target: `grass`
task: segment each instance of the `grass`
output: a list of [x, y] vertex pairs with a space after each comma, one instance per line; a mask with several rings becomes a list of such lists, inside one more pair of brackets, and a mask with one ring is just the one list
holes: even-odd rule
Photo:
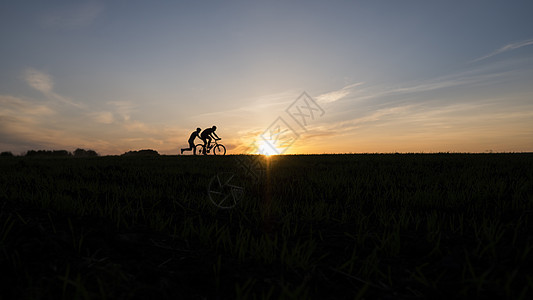
[[[247, 178], [232, 157], [163, 156], [159, 157], [98, 157], [76, 158], [0, 157], [0, 279], [2, 283], [0, 298], [114, 299], [169, 298], [208, 299], [268, 299], [463, 298], [529, 299], [533, 294], [533, 234], [533, 154], [392, 154], [388, 155], [323, 155], [275, 156], [268, 159], [267, 176], [258, 181]], [[212, 177], [223, 172], [236, 174], [233, 183], [245, 189], [244, 196], [232, 210], [218, 210], [208, 199], [207, 188]]]

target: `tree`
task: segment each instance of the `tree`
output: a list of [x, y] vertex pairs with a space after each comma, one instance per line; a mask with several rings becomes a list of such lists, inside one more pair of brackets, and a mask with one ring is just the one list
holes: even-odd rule
[[75, 157], [94, 157], [98, 156], [98, 153], [93, 150], [86, 150], [79, 148], [78, 147], [73, 153]]
[[133, 151], [129, 151], [121, 155], [122, 156], [159, 156], [159, 154], [157, 151], [150, 149], [142, 149], [144, 150]]
[[26, 156], [49, 156], [60, 157], [71, 156], [72, 154], [66, 150], [36, 150], [38, 151], [33, 150], [29, 150], [28, 152], [27, 150]]

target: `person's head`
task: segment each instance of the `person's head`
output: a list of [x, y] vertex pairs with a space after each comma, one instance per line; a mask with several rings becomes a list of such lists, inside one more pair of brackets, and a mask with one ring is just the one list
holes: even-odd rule
[[199, 132], [201, 131], [201, 128], [197, 128], [196, 131]]
[[216, 126], [212, 126], [212, 129], [215, 130], [218, 128]]

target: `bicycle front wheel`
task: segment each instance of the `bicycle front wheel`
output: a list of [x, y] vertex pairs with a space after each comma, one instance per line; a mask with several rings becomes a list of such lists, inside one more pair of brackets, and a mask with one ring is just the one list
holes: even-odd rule
[[214, 155], [224, 155], [226, 154], [226, 150], [225, 146], [221, 144], [217, 144], [214, 148], [214, 152], [213, 150]]
[[194, 147], [196, 147], [196, 150], [195, 155], [202, 155], [203, 153], [204, 145], [202, 144], [198, 144]]

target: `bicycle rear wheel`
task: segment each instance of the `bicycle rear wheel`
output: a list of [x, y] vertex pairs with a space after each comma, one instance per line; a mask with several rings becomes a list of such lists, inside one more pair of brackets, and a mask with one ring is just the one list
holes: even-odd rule
[[226, 150], [225, 146], [221, 144], [217, 144], [214, 148], [213, 152], [215, 156], [216, 155], [224, 155], [226, 154]]
[[196, 150], [195, 155], [202, 155], [203, 153], [204, 145], [202, 144], [198, 144], [194, 147], [196, 147]]

